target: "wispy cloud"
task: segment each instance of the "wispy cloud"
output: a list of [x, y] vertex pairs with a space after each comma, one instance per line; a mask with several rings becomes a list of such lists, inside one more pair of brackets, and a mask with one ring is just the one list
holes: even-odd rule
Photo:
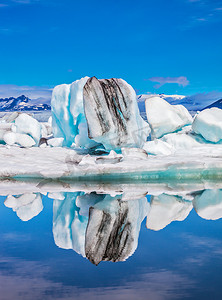
[[15, 97], [17, 97], [23, 94], [28, 97], [32, 99], [44, 98], [46, 102], [49, 102], [51, 98], [52, 90], [52, 89], [48, 87], [30, 86], [22, 86], [6, 84], [2, 84], [1, 86], [0, 84], [0, 98]]
[[194, 27], [199, 26], [210, 23], [214, 23], [221, 22], [222, 20], [220, 14], [222, 10], [222, 1], [220, 0], [213, 1], [211, 0], [184, 0], [184, 2], [188, 4], [190, 7], [191, 11], [190, 15], [187, 19], [187, 20], [186, 24], [181, 28], [186, 29], [190, 29]]
[[1, 299], [15, 299], [19, 300], [38, 299], [43, 299], [45, 295], [49, 295], [49, 299], [68, 300], [77, 299], [81, 300], [85, 299], [98, 300], [127, 299], [131, 300], [136, 299], [143, 299], [164, 300], [181, 299], [191, 297], [190, 290], [196, 286], [197, 282], [185, 275], [172, 270], [159, 269], [154, 271], [148, 269], [145, 274], [141, 271], [140, 275], [136, 274], [133, 279], [128, 281], [120, 280], [119, 285], [114, 287], [107, 284], [103, 286], [96, 285], [92, 287], [86, 282], [85, 287], [80, 287], [73, 282], [72, 285], [72, 280], [65, 284], [64, 280], [55, 279], [53, 266], [50, 261], [47, 263], [41, 263], [38, 261], [28, 261], [20, 258], [0, 257], [0, 262], [5, 267], [0, 269], [0, 287]]
[[188, 85], [189, 83], [188, 78], [184, 76], [181, 76], [177, 77], [153, 77], [145, 80], [148, 80], [154, 82], [158, 82], [160, 83], [154, 86], [155, 88], [159, 88], [166, 84], [170, 84], [169, 83], [173, 84], [177, 84], [184, 87]]

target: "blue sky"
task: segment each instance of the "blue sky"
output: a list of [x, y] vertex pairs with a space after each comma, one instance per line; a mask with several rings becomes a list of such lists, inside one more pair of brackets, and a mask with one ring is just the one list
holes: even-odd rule
[[0, 0], [0, 87], [21, 86], [29, 86], [37, 88], [53, 87], [58, 84], [71, 82], [84, 76], [96, 76], [100, 78], [121, 77], [131, 84], [138, 93], [175, 93], [188, 95], [198, 93], [217, 91], [222, 92], [222, 0], [140, 0], [136, 1], [126, 0], [99, 1], [51, 0]]

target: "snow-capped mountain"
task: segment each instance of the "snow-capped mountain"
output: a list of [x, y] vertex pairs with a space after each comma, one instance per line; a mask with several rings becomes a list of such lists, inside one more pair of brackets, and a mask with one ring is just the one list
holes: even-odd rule
[[42, 98], [34, 99], [32, 100], [24, 95], [22, 95], [16, 98], [14, 97], [6, 98], [0, 98], [0, 111], [38, 111], [49, 110], [52, 108], [51, 107], [46, 99]]

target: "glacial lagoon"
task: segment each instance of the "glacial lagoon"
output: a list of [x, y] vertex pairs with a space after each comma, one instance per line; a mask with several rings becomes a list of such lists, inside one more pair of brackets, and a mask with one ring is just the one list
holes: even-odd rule
[[213, 181], [198, 182], [126, 183], [79, 183], [72, 186], [65, 182], [20, 182], [7, 181], [1, 182], [0, 211], [0, 290], [1, 300], [8, 299], [141, 299], [220, 299], [222, 294], [221, 280], [222, 272], [222, 183]]

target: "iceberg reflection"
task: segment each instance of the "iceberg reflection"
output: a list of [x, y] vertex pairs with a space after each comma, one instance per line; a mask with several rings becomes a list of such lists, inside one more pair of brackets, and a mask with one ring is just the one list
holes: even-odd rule
[[93, 193], [89, 194], [84, 194], [80, 193], [65, 193], [65, 200], [54, 200], [53, 205], [53, 233], [55, 242], [58, 247], [66, 249], [72, 249], [76, 252], [87, 258], [93, 263], [97, 265], [102, 261], [123, 261], [133, 254], [137, 247], [140, 228], [141, 224], [147, 213], [149, 205], [146, 198], [126, 201], [121, 200], [122, 195], [113, 197], [110, 195], [106, 195]]
[[16, 196], [8, 195], [4, 203], [6, 207], [11, 208], [15, 211], [18, 217], [23, 221], [28, 221], [39, 214], [43, 209], [42, 199], [42, 195], [39, 193], [28, 193]]
[[175, 196], [164, 194], [162, 194], [158, 196], [152, 196], [151, 199], [151, 204], [150, 211], [147, 217], [147, 220], [146, 225], [148, 229], [156, 230], [156, 231], [160, 230], [164, 228], [169, 224], [174, 221], [182, 221], [186, 219], [192, 209], [192, 203], [191, 201], [187, 201], [180, 196]]
[[[110, 194], [102, 192], [92, 188], [86, 192], [81, 191], [75, 192], [58, 192], [58, 190], [48, 193], [48, 198], [53, 198], [53, 235], [55, 243], [58, 247], [65, 249], [72, 249], [77, 253], [85, 257], [96, 266], [102, 261], [110, 261], [115, 262], [124, 261], [132, 255], [137, 248], [139, 235], [142, 221], [146, 218], [146, 225], [147, 229], [157, 231], [162, 229], [174, 221], [182, 221], [187, 218], [193, 207], [199, 216], [207, 220], [216, 220], [222, 217], [222, 189], [212, 189], [185, 191], [177, 191], [173, 196], [173, 189], [169, 195], [164, 191], [155, 192], [148, 201], [149, 197], [143, 197], [146, 193], [138, 189], [131, 192], [126, 189], [113, 192]], [[39, 193], [26, 193], [15, 196], [8, 195], [4, 201], [5, 206], [12, 209], [22, 221], [27, 221], [38, 215], [43, 210], [42, 198], [43, 194]]]

